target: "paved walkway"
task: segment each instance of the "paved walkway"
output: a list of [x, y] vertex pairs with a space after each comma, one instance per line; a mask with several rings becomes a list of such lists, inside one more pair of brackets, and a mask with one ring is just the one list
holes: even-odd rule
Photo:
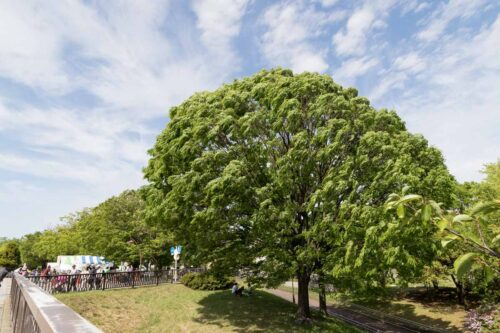
[[11, 278], [5, 278], [2, 282], [0, 289], [0, 333], [11, 333], [12, 331], [11, 321], [10, 314], [10, 296]]
[[[414, 322], [398, 317], [381, 313], [377, 311], [365, 308], [365, 309], [357, 308], [354, 304], [352, 307], [348, 306], [337, 306], [327, 305], [328, 314], [343, 321], [351, 324], [367, 332], [380, 332], [403, 333], [428, 332], [442, 332], [442, 331], [429, 326]], [[267, 289], [266, 291], [289, 301], [292, 302], [292, 293], [276, 289]], [[309, 301], [311, 308], [319, 310], [319, 300], [310, 298]]]

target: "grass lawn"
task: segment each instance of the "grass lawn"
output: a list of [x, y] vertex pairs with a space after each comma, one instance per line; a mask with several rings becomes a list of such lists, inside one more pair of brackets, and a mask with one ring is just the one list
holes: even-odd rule
[[299, 325], [294, 322], [295, 305], [263, 291], [257, 291], [250, 297], [237, 298], [231, 295], [230, 291], [195, 291], [181, 285], [164, 284], [157, 287], [145, 287], [133, 289], [126, 289], [60, 294], [56, 297], [106, 332], [264, 332], [360, 332], [356, 329], [346, 325], [334, 319], [316, 316], [312, 325]]
[[[367, 298], [356, 297], [356, 298], [343, 295], [327, 295], [327, 302], [330, 304], [341, 304], [347, 301], [407, 319], [425, 324], [434, 326], [452, 332], [462, 332], [467, 314], [463, 307], [456, 304], [454, 298], [449, 296], [446, 289], [441, 289], [441, 294], [435, 295], [425, 292], [425, 288], [410, 288], [406, 289], [396, 288], [390, 288], [387, 296]], [[310, 290], [310, 298], [318, 299], [319, 295], [314, 290]], [[288, 286], [282, 285], [277, 289], [292, 292], [292, 288]], [[297, 288], [295, 285], [295, 293], [297, 296]]]

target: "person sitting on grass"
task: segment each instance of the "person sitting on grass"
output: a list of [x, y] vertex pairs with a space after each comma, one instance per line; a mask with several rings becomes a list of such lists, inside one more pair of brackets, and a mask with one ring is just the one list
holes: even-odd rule
[[239, 288], [238, 289], [238, 284], [235, 282], [231, 289], [234, 296], [243, 296], [244, 287], [243, 286]]
[[241, 296], [239, 297], [243, 296], [244, 287], [243, 286], [239, 288], [238, 288], [235, 293], [235, 296]]

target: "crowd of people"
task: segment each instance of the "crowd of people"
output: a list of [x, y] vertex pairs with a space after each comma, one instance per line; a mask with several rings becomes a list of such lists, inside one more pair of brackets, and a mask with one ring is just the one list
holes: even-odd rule
[[36, 268], [29, 270], [26, 264], [16, 270], [15, 272], [29, 279], [44, 289], [51, 292], [62, 292], [101, 289], [104, 276], [107, 273], [124, 273], [122, 274], [115, 274], [108, 277], [114, 284], [131, 284], [134, 278], [134, 281], [139, 279], [138, 271], [143, 272], [148, 269], [141, 265], [137, 271], [132, 264], [122, 264], [116, 268], [113, 264], [99, 265], [101, 264], [91, 264], [80, 266], [73, 264], [69, 270], [57, 270], [48, 264], [44, 269]]

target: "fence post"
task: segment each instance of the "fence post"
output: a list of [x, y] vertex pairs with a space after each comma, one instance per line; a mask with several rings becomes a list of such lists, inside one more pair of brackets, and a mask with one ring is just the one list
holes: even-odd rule
[[155, 272], [156, 282], [157, 287], [159, 284], [159, 275], [157, 269]]
[[129, 277], [131, 280], [132, 288], [136, 287], [134, 285], [134, 279], [133, 272], [129, 272]]
[[102, 273], [102, 283], [101, 281], [102, 285], [102, 290], [105, 290], [106, 278], [107, 273]]

